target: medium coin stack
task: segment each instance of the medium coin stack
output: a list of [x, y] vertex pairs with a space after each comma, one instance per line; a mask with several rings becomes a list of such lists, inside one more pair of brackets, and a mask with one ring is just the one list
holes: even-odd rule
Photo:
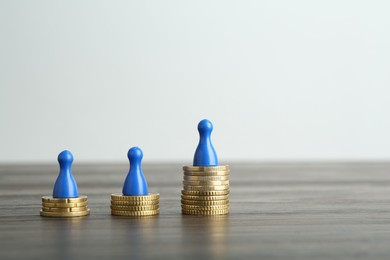
[[76, 198], [54, 198], [51, 196], [43, 196], [42, 199], [42, 208], [40, 211], [40, 215], [46, 217], [77, 217], [86, 216], [90, 214], [90, 210], [88, 207], [88, 200], [87, 196], [80, 196]]
[[230, 185], [229, 187], [230, 171], [229, 166], [184, 166], [183, 169], [184, 172], [183, 187], [181, 199], [182, 214], [191, 215], [220, 215], [229, 213], [229, 199]]
[[159, 214], [159, 201], [160, 195], [157, 193], [149, 193], [148, 195], [142, 196], [126, 196], [122, 194], [111, 194], [111, 214], [117, 216], [137, 217], [146, 216], [150, 216], [154, 215]]

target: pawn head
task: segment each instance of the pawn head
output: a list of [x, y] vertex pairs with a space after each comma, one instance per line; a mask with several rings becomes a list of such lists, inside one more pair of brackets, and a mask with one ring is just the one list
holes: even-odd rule
[[198, 130], [201, 135], [207, 133], [211, 133], [212, 129], [213, 131], [213, 126], [211, 122], [207, 119], [204, 119], [200, 121], [198, 125]]
[[143, 153], [141, 149], [138, 147], [133, 147], [130, 149], [129, 150], [127, 155], [130, 162], [131, 163], [139, 162], [141, 161], [143, 157]]
[[57, 159], [61, 167], [66, 166], [70, 166], [72, 164], [73, 160], [73, 156], [71, 152], [67, 150], [64, 150], [59, 154]]

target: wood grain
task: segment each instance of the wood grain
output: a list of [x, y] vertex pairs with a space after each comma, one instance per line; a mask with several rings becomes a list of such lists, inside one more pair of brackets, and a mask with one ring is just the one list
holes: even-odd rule
[[277, 163], [241, 164], [231, 164], [231, 214], [227, 216], [207, 217], [183, 216], [180, 212], [180, 194], [182, 177], [181, 164], [150, 164], [143, 167], [151, 191], [161, 193], [160, 205], [161, 211], [160, 216], [143, 218], [123, 218], [110, 216], [110, 194], [120, 192], [128, 169], [128, 165], [74, 165], [73, 172], [81, 194], [88, 195], [91, 212], [89, 217], [73, 219], [55, 219], [39, 217], [42, 195], [50, 195], [58, 172], [57, 165], [0, 165], [0, 259], [157, 259], [349, 259], [390, 259], [390, 163]]

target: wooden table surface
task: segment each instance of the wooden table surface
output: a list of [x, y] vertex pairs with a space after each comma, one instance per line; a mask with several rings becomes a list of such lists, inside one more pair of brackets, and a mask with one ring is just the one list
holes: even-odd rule
[[178, 259], [374, 259], [390, 259], [390, 163], [305, 163], [231, 164], [231, 177], [230, 214], [226, 216], [208, 217], [183, 216], [180, 210], [180, 195], [182, 176], [181, 164], [144, 165], [143, 169], [149, 184], [149, 191], [161, 193], [160, 205], [161, 211], [159, 216], [143, 218], [130, 218], [114, 217], [110, 215], [110, 194], [120, 192], [128, 169], [128, 165], [75, 165], [72, 172], [78, 184], [80, 194], [88, 195], [91, 212], [89, 217], [70, 219], [56, 219], [39, 217], [42, 195], [50, 195], [58, 172], [57, 165], [0, 165], [0, 259]]

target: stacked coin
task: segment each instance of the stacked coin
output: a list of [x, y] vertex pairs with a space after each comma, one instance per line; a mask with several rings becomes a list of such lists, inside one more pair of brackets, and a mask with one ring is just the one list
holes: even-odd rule
[[220, 215], [229, 213], [229, 191], [230, 193], [229, 183], [230, 171], [229, 166], [184, 166], [183, 168], [184, 174], [182, 195], [181, 198], [182, 213], [189, 215]]
[[88, 207], [88, 200], [87, 196], [80, 196], [76, 198], [54, 198], [50, 196], [43, 196], [42, 199], [42, 208], [40, 211], [40, 216], [51, 217], [76, 217], [85, 216], [90, 214], [90, 210]]
[[111, 215], [122, 216], [134, 217], [145, 216], [150, 216], [154, 215], [159, 214], [159, 201], [160, 195], [157, 193], [149, 193], [148, 195], [140, 196], [126, 196], [122, 194], [111, 194]]

